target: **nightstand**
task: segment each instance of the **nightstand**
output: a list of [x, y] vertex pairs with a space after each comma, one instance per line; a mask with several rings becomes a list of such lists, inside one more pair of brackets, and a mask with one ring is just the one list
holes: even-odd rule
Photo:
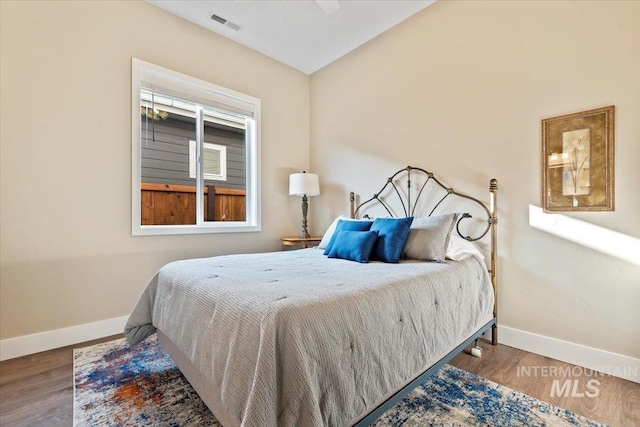
[[291, 249], [307, 248], [315, 246], [318, 246], [322, 239], [322, 237], [311, 237], [307, 238], [295, 237], [281, 237], [282, 245], [282, 250]]

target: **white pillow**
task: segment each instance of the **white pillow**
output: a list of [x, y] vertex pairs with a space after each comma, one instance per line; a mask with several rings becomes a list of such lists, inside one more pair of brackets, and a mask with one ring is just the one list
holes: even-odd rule
[[329, 243], [334, 233], [337, 226], [339, 220], [348, 221], [368, 221], [366, 220], [373, 221], [366, 218], [354, 219], [341, 215], [335, 219], [329, 227], [324, 234], [322, 239], [318, 246], [318, 249], [325, 249]]
[[456, 261], [460, 261], [469, 257], [476, 255], [483, 259], [485, 258], [481, 253], [475, 246], [472, 242], [466, 240], [456, 234], [452, 232], [450, 237], [446, 255], [446, 258]]

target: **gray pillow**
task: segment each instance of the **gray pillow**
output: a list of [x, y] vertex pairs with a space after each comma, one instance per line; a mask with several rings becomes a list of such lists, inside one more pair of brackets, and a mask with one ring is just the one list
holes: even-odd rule
[[402, 258], [441, 262], [445, 262], [446, 255], [450, 237], [452, 230], [458, 219], [458, 214], [453, 213], [424, 218], [415, 218], [412, 224], [402, 252]]

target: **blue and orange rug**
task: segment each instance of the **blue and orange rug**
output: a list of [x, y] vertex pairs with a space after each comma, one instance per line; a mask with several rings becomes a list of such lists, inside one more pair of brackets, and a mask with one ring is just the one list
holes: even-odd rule
[[[155, 341], [155, 334], [132, 350], [123, 339], [74, 350], [74, 426], [221, 426], [177, 368], [162, 346]], [[446, 364], [438, 373], [383, 415], [374, 425], [378, 427], [387, 426], [583, 426], [603, 426], [586, 418], [528, 396]]]

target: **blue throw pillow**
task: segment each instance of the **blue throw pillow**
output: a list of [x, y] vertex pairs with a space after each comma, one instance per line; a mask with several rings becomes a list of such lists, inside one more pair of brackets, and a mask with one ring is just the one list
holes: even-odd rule
[[398, 263], [413, 219], [413, 217], [408, 217], [404, 218], [376, 218], [370, 229], [372, 231], [378, 231], [378, 238], [374, 247], [373, 255], [379, 260], [390, 263]]
[[378, 235], [378, 231], [356, 231], [342, 230], [335, 233], [331, 250], [328, 255], [329, 258], [338, 258], [355, 261], [362, 263], [367, 263], [371, 254]]
[[371, 227], [373, 223], [372, 221], [347, 221], [339, 220], [336, 226], [335, 231], [324, 252], [324, 255], [328, 255], [330, 252], [334, 243], [336, 236], [339, 231], [368, 231]]

